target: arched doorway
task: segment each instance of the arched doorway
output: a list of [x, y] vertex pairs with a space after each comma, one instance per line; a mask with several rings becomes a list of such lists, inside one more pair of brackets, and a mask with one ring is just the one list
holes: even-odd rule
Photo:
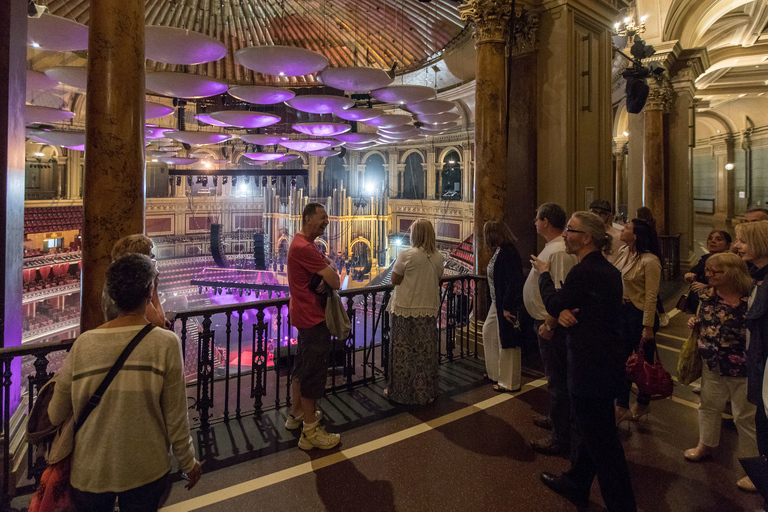
[[366, 196], [371, 196], [378, 195], [382, 189], [385, 175], [384, 166], [384, 160], [381, 155], [374, 153], [367, 158], [365, 164], [365, 169], [363, 178], [359, 184], [359, 195]]
[[455, 201], [460, 201], [462, 197], [461, 182], [462, 175], [460, 158], [458, 153], [452, 150], [446, 154], [443, 160], [443, 166], [441, 172], [441, 180], [442, 188], [440, 191], [439, 197], [444, 200]]
[[401, 187], [402, 193], [402, 198], [407, 199], [422, 199], [425, 197], [424, 193], [425, 189], [424, 180], [423, 159], [420, 154], [414, 152], [407, 156], [405, 163], [405, 170], [403, 174], [403, 182]]
[[345, 165], [343, 159], [338, 156], [334, 156], [326, 159], [320, 193], [320, 196], [327, 197], [333, 194], [334, 188], [339, 188], [342, 181], [348, 181]]
[[359, 238], [352, 242], [350, 252], [349, 267], [349, 273], [352, 279], [362, 281], [366, 276], [370, 274], [373, 262], [370, 242], [362, 238]]

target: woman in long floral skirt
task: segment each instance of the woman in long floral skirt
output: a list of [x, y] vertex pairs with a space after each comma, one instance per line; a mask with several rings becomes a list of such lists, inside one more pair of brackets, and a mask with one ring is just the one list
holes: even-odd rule
[[395, 263], [391, 282], [396, 286], [388, 307], [391, 317], [391, 348], [389, 366], [388, 388], [385, 392], [390, 400], [406, 404], [425, 404], [434, 400], [438, 392], [438, 360], [439, 334], [437, 326], [437, 317], [440, 305], [439, 281], [442, 276], [444, 263], [442, 255], [436, 250], [435, 232], [431, 223], [425, 219], [418, 219], [411, 227], [411, 248], [400, 253]]

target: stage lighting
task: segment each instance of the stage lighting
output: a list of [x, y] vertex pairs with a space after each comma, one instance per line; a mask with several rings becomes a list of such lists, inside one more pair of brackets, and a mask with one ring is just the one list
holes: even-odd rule
[[248, 179], [250, 178], [246, 176], [244, 180], [244, 182], [246, 185], [249, 184], [250, 179]]
[[265, 187], [267, 186], [267, 178], [268, 177], [264, 176], [262, 178], [262, 186]]
[[197, 176], [196, 183], [199, 184], [202, 182], [202, 178], [201, 176]]
[[237, 184], [237, 177], [233, 177], [232, 180], [232, 185], [234, 188]]
[[206, 176], [201, 179], [202, 186], [207, 187], [208, 183], [208, 177]]
[[182, 179], [181, 176], [177, 176], [176, 179], [176, 184], [177, 186], [181, 186]]
[[291, 182], [291, 186], [295, 188], [297, 179], [296, 180], [296, 176], [292, 176], [291, 179], [290, 184]]
[[213, 185], [214, 187], [218, 186], [218, 177], [215, 176], [211, 179], [213, 179]]
[[189, 187], [191, 187], [193, 183], [192, 176], [187, 176], [187, 183]]
[[271, 183], [273, 186], [276, 185], [277, 181], [276, 177], [272, 176], [274, 177], [271, 177]]
[[222, 183], [224, 185], [226, 185], [228, 181], [228, 177], [226, 175], [224, 178], [223, 176]]

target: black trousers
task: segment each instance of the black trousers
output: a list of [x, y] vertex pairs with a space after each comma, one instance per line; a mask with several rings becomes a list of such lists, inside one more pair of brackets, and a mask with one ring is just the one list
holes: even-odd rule
[[72, 491], [75, 508], [80, 512], [113, 512], [117, 498], [121, 512], [156, 512], [163, 497], [168, 489], [169, 473], [159, 479], [139, 487], [120, 492], [90, 493], [73, 488]]
[[[638, 348], [641, 340], [643, 328], [643, 318], [644, 312], [636, 307], [631, 303], [625, 303], [622, 308], [622, 317], [621, 322], [622, 334], [625, 353], [627, 360]], [[630, 397], [632, 386], [632, 382], [628, 378], [619, 393], [615, 404], [624, 408], [629, 408]], [[655, 340], [646, 340], [644, 347], [644, 359], [650, 364], [655, 363], [656, 345]], [[637, 401], [639, 404], [648, 405], [650, 401], [649, 395], [638, 394]], [[657, 332], [659, 328], [659, 316], [655, 315], [653, 331]]]
[[[571, 435], [571, 412], [570, 399], [567, 387], [567, 362], [566, 329], [560, 327], [555, 329], [552, 339], [548, 340], [538, 337], [540, 353], [544, 367], [544, 371], [548, 381], [548, 390], [550, 397], [549, 417], [552, 423], [552, 435], [555, 441], [566, 446], [570, 445]], [[533, 323], [536, 333], [543, 322], [538, 320]]]
[[768, 418], [765, 413], [764, 405], [762, 401], [757, 405], [757, 409], [755, 417], [756, 436], [759, 454], [768, 458]]
[[636, 512], [637, 508], [623, 448], [619, 439], [615, 423], [613, 398], [609, 397], [580, 397], [571, 395], [571, 401], [576, 427], [573, 440], [574, 444], [572, 466], [563, 476], [567, 478], [577, 487], [589, 490], [596, 475], [603, 499], [609, 512]]

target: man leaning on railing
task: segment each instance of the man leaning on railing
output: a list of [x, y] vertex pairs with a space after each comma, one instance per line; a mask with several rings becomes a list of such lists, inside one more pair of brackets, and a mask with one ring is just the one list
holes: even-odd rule
[[328, 215], [321, 203], [308, 203], [302, 213], [302, 229], [294, 238], [289, 249], [287, 260], [287, 274], [290, 294], [289, 311], [292, 325], [298, 329], [297, 348], [292, 375], [291, 394], [301, 398], [293, 401], [285, 426], [291, 430], [303, 426], [298, 446], [305, 451], [314, 448], [329, 449], [334, 447], [340, 442], [340, 435], [328, 433], [319, 424], [319, 418], [316, 412], [316, 402], [324, 395], [331, 342], [331, 335], [325, 321], [325, 291], [328, 286], [334, 289], [340, 289], [340, 278], [331, 260], [324, 256], [315, 244], [316, 238], [323, 234], [328, 224]]

